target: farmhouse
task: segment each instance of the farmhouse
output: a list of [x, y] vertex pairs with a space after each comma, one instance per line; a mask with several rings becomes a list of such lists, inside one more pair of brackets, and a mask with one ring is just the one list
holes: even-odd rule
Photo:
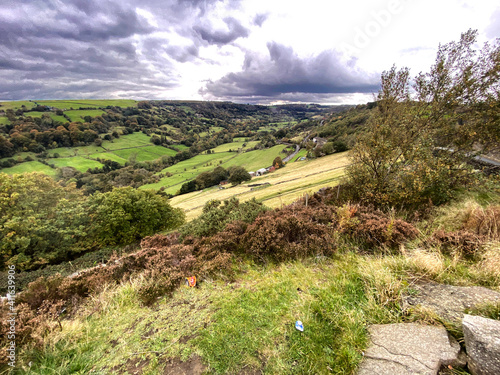
[[266, 168], [262, 168], [260, 169], [257, 171], [256, 171], [255, 175], [258, 176], [260, 176], [268, 172]]

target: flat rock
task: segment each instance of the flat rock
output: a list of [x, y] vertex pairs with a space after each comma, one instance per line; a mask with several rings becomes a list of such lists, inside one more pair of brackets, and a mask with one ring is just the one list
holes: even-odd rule
[[500, 302], [500, 293], [484, 287], [475, 286], [471, 287], [455, 286], [436, 283], [436, 282], [429, 281], [415, 284], [412, 288], [417, 290], [415, 294], [403, 297], [403, 305], [406, 309], [412, 306], [420, 305], [432, 310], [442, 318], [451, 321], [462, 320], [465, 310], [470, 309], [481, 303], [492, 302], [490, 303]]
[[468, 367], [472, 374], [477, 375], [496, 375], [500, 374], [500, 321], [466, 314], [462, 322], [466, 349], [468, 357]]
[[449, 337], [444, 327], [422, 325], [415, 323], [397, 323], [399, 324], [373, 325], [369, 327], [371, 344], [364, 354], [364, 359], [358, 371], [358, 375], [388, 375], [433, 375], [437, 374], [441, 366], [457, 366], [461, 364], [458, 358], [460, 347], [456, 340]]

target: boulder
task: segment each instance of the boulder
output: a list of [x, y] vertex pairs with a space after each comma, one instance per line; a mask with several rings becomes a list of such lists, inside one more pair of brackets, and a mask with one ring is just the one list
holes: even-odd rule
[[485, 318], [477, 316], [465, 315], [462, 323], [465, 341], [465, 345], [468, 357], [468, 367], [472, 374], [477, 375], [500, 375], [500, 321]]
[[358, 375], [373, 375], [378, 374], [383, 375], [387, 374], [396, 375], [433, 375], [437, 374], [441, 366], [458, 366], [463, 365], [458, 357], [460, 350], [460, 346], [454, 339], [449, 337], [444, 327], [429, 326], [413, 323], [398, 323], [400, 324], [373, 325], [369, 327], [371, 344], [364, 354], [364, 359], [358, 371]]

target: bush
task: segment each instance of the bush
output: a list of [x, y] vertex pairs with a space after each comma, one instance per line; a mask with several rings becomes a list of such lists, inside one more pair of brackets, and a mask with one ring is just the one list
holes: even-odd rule
[[212, 235], [223, 230], [228, 223], [239, 220], [249, 223], [253, 222], [258, 215], [268, 209], [262, 204], [253, 199], [241, 204], [237, 198], [232, 198], [223, 202], [217, 200], [213, 200], [206, 203], [200, 216], [182, 227], [179, 230], [183, 237], [190, 236], [199, 237]]
[[456, 253], [461, 257], [470, 260], [475, 258], [483, 250], [484, 237], [476, 235], [470, 232], [462, 230], [451, 232], [447, 232], [440, 230], [434, 233], [429, 241], [436, 243], [440, 246], [442, 252], [449, 255]]
[[129, 187], [115, 189], [111, 192], [94, 194], [89, 200], [89, 213], [92, 217], [91, 232], [94, 239], [101, 245], [112, 245], [129, 244], [162, 230], [174, 229], [184, 222], [184, 215], [182, 211], [171, 207], [167, 198], [150, 191], [139, 190]]

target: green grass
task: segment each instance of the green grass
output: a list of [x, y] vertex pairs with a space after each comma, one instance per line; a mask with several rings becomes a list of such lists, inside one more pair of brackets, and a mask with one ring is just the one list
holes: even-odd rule
[[86, 116], [94, 117], [99, 116], [105, 113], [104, 111], [100, 110], [71, 110], [63, 112], [70, 118], [71, 122], [84, 122], [83, 118]]
[[307, 155], [307, 151], [306, 149], [302, 149], [292, 158], [291, 162], [300, 161], [299, 159], [302, 157], [306, 157]]
[[94, 160], [87, 159], [83, 157], [79, 156], [64, 158], [58, 158], [50, 159], [48, 163], [53, 164], [57, 167], [73, 167], [82, 172], [86, 172], [90, 168], [99, 168], [104, 165]]
[[102, 147], [107, 150], [114, 150], [127, 148], [131, 148], [140, 146], [151, 145], [150, 138], [148, 135], [138, 132], [137, 133], [129, 134], [121, 137], [117, 139], [113, 139], [112, 141], [103, 141]]
[[258, 150], [242, 153], [237, 156], [226, 163], [223, 163], [222, 166], [226, 168], [233, 165], [238, 166], [243, 166], [248, 171], [255, 171], [259, 169], [271, 166], [273, 161], [276, 156], [281, 156], [282, 158], [286, 155], [280, 152], [285, 147], [282, 145], [279, 145], [263, 150]]
[[8, 118], [4, 116], [0, 116], [0, 124], [10, 124], [10, 122]]
[[148, 146], [140, 147], [118, 150], [114, 150], [113, 153], [118, 156], [122, 158], [127, 160], [133, 155], [135, 155], [137, 161], [142, 162], [140, 161], [154, 160], [166, 155], [172, 156], [176, 154], [176, 151], [160, 146], [153, 146]]
[[0, 108], [1, 110], [14, 109], [12, 110], [21, 109], [24, 104], [26, 108], [29, 109], [33, 108], [36, 104], [30, 101], [8, 101], [6, 102], [0, 102]]
[[40, 105], [44, 105], [53, 107], [61, 109], [77, 109], [81, 107], [87, 108], [90, 107], [95, 107], [95, 108], [111, 106], [125, 107], [136, 106], [137, 102], [133, 100], [111, 99], [113, 100], [86, 100], [82, 99], [80, 100], [46, 100], [36, 101]]
[[32, 161], [28, 162], [24, 162], [9, 168], [0, 169], [0, 172], [10, 174], [10, 175], [34, 172], [38, 172], [43, 173], [50, 176], [55, 176], [56, 170], [48, 166], [37, 161]]
[[47, 152], [50, 157], [57, 153], [61, 157], [67, 157], [80, 156], [82, 155], [87, 156], [93, 154], [107, 151], [103, 148], [95, 145], [88, 145], [90, 146], [70, 147], [63, 147], [52, 149]]
[[[235, 141], [233, 142], [220, 145], [213, 149], [211, 150], [214, 152], [228, 152], [229, 150], [236, 151], [240, 149], [245, 150], [253, 147], [259, 143], [259, 141], [252, 141], [248, 142], [242, 141]], [[245, 144], [245, 147], [242, 146]]]
[[[364, 267], [371, 262], [351, 253], [331, 259], [313, 259], [263, 267], [252, 265], [242, 265], [244, 271], [233, 283], [201, 281], [198, 288], [181, 288], [170, 298], [165, 298], [153, 308], [141, 307], [138, 302], [137, 290], [143, 281], [141, 277], [114, 289], [109, 288], [91, 300], [79, 315], [62, 321], [63, 329], [53, 331], [47, 338], [43, 352], [28, 348], [19, 353], [19, 367], [25, 374], [52, 374], [55, 369], [60, 373], [89, 373], [91, 369], [102, 374], [133, 372], [136, 363], [142, 361], [144, 374], [162, 374], [171, 359], [188, 361], [195, 356], [200, 356], [207, 372], [215, 374], [263, 372], [267, 374], [353, 374], [367, 345], [367, 325], [373, 322], [400, 322], [399, 308], [397, 304], [382, 306], [378, 303], [377, 288], [395, 280], [387, 269], [384, 280], [375, 282], [371, 270]], [[305, 327], [302, 333], [293, 328], [295, 320], [301, 320]], [[31, 369], [26, 365], [31, 360]]]
[[109, 153], [103, 152], [104, 153], [99, 153], [91, 154], [90, 157], [95, 159], [100, 158], [100, 159], [109, 160], [117, 162], [122, 165], [124, 165], [127, 160], [113, 153]]
[[65, 118], [66, 117], [56, 115], [56, 113], [52, 112], [44, 112], [33, 111], [29, 112], [25, 112], [24, 115], [26, 117], [30, 116], [31, 117], [36, 118], [40, 118], [44, 115], [42, 114], [49, 114], [50, 116], [53, 120], [62, 122], [64, 123], [69, 121]]

